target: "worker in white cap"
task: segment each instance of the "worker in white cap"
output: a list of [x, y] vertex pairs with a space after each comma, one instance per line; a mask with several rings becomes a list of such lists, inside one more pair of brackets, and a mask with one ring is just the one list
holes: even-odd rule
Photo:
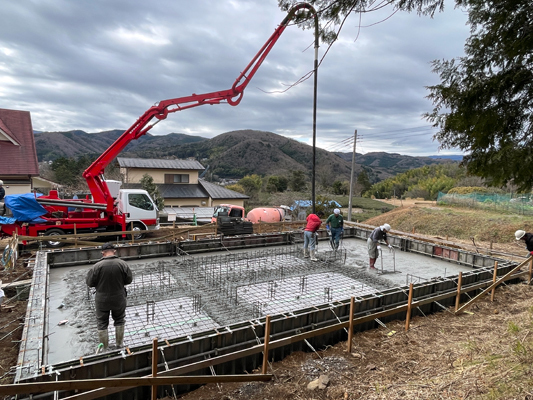
[[515, 236], [516, 240], [522, 240], [525, 242], [527, 250], [529, 251], [531, 256], [533, 256], [533, 234], [529, 233], [527, 233], [523, 230], [518, 230], [515, 232]]
[[5, 203], [4, 205], [5, 190], [3, 187], [3, 182], [4, 181], [0, 180], [0, 206], [1, 210], [0, 211], [0, 215], [4, 215], [5, 213]]
[[376, 228], [375, 228], [368, 238], [367, 241], [367, 245], [369, 257], [369, 263], [370, 269], [375, 269], [375, 263], [379, 255], [381, 248], [380, 244], [380, 240], [384, 241], [390, 249], [392, 248], [387, 239], [387, 234], [391, 229], [389, 224], [386, 223]]
[[331, 234], [331, 243], [334, 250], [337, 250], [339, 247], [340, 238], [344, 231], [343, 226], [343, 218], [338, 208], [334, 208], [334, 213], [329, 216], [326, 221], [326, 228]]

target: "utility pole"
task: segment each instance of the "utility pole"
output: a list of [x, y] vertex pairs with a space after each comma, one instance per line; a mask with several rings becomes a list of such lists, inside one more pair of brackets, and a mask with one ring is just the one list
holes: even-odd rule
[[352, 213], [352, 206], [353, 186], [354, 182], [355, 164], [356, 150], [357, 134], [357, 130], [355, 130], [354, 135], [353, 153], [352, 156], [351, 176], [350, 183], [349, 201], [348, 212], [348, 221], [351, 221]]
[[316, 129], [317, 107], [317, 85], [318, 63], [319, 35], [318, 16], [316, 12], [312, 6], [308, 5], [312, 10], [314, 14], [315, 35], [314, 56], [314, 87], [313, 92], [314, 96], [313, 101], [313, 144], [312, 177], [312, 213], [315, 214], [316, 210]]

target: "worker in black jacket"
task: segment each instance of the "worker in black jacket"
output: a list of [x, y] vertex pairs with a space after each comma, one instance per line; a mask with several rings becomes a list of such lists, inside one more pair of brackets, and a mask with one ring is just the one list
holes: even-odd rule
[[533, 257], [533, 234], [529, 233], [527, 233], [523, 230], [517, 230], [515, 233], [516, 240], [524, 240], [527, 249]]
[[96, 288], [95, 303], [99, 341], [103, 344], [104, 351], [108, 346], [108, 329], [110, 312], [114, 321], [116, 340], [116, 344], [119, 348], [123, 346], [124, 329], [126, 312], [126, 291], [125, 286], [131, 283], [133, 279], [132, 272], [126, 262], [120, 259], [116, 254], [116, 249], [112, 243], [105, 243], [102, 247], [102, 252], [103, 258], [92, 267], [89, 271], [86, 278], [87, 286]]

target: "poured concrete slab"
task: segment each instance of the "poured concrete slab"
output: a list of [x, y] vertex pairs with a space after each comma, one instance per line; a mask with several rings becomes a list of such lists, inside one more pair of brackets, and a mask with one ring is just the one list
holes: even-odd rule
[[[183, 336], [270, 314], [288, 313], [315, 305], [371, 294], [386, 288], [404, 286], [409, 283], [454, 275], [472, 268], [417, 254], [399, 251], [391, 252], [384, 246], [382, 256], [376, 264], [379, 270], [369, 270], [366, 242], [359, 239], [345, 239], [337, 253], [333, 252], [326, 241], [319, 242], [318, 251], [319, 261], [315, 262], [303, 258], [300, 245], [286, 254], [287, 246], [270, 248], [261, 252], [238, 250], [210, 256], [198, 255], [191, 257], [166, 257], [150, 260], [128, 262], [134, 273], [134, 281], [128, 290], [130, 294], [124, 342], [129, 346], [146, 344], [156, 337], [160, 340]], [[49, 347], [47, 364], [52, 364], [94, 354], [97, 348], [96, 321], [90, 292], [85, 285], [85, 277], [90, 265], [71, 267], [57, 268], [50, 270]], [[110, 321], [110, 344], [114, 344], [114, 331]]]

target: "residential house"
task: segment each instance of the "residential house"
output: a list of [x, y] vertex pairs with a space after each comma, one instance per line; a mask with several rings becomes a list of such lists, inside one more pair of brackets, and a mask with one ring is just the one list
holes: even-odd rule
[[39, 171], [34, 138], [31, 120], [30, 112], [4, 109], [0, 109], [0, 178], [4, 183], [4, 188], [7, 195], [12, 194], [29, 193], [33, 188], [32, 178], [39, 176]]
[[211, 207], [221, 204], [227, 203], [244, 206], [244, 201], [250, 197], [199, 178], [199, 173], [205, 169], [201, 163], [196, 160], [139, 159], [118, 157], [117, 160], [120, 168], [120, 172], [124, 178], [124, 188], [140, 188], [140, 181], [146, 173], [151, 176], [165, 202], [165, 207]]

